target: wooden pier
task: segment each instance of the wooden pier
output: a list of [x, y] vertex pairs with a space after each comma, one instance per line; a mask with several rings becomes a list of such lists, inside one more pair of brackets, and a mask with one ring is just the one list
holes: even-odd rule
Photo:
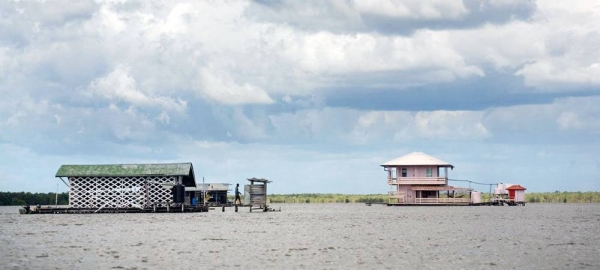
[[[20, 214], [90, 214], [113, 213], [193, 213], [213, 211], [220, 209], [222, 212], [226, 212], [226, 208], [232, 208], [236, 212], [238, 212], [240, 208], [249, 208], [251, 213], [253, 209], [251, 205], [218, 204], [207, 205], [190, 206], [190, 205], [164, 207], [140, 208], [76, 208], [65, 206], [23, 206], [19, 211]], [[275, 209], [268, 207], [254, 207], [255, 210], [260, 208], [260, 212], [281, 212], [281, 208]]]
[[19, 211], [20, 214], [83, 214], [106, 213], [180, 213], [203, 212], [208, 212], [209, 208], [208, 206], [200, 205], [196, 206], [182, 205], [178, 206], [143, 208], [107, 208], [109, 207], [101, 208], [76, 208], [65, 206], [43, 206], [39, 207], [33, 206], [23, 206]]
[[433, 204], [415, 203], [389, 203], [385, 205], [389, 206], [505, 206], [503, 205], [512, 206], [525, 206], [525, 202], [519, 202], [511, 201], [505, 200], [507, 201], [493, 201], [489, 202], [471, 203], [437, 203]]

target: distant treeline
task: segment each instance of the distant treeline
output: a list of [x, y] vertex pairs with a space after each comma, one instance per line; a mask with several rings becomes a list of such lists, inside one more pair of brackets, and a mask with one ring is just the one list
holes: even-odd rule
[[[364, 203], [368, 202], [375, 203], [388, 203], [388, 196], [385, 194], [353, 195], [337, 194], [274, 194], [272, 195], [268, 195], [268, 198], [271, 203]], [[600, 192], [562, 192], [556, 191], [554, 192], [526, 193], [526, 201], [530, 203], [600, 203]], [[484, 193], [481, 198], [485, 201], [489, 201], [489, 194]]]
[[[0, 206], [19, 205], [27, 205], [25, 204], [36, 205], [38, 204], [43, 205], [54, 205], [56, 202], [56, 193], [41, 193], [19, 192], [0, 192]], [[68, 204], [68, 193], [58, 193], [58, 204], [64, 205]]]
[[352, 195], [342, 194], [274, 194], [272, 195], [268, 195], [268, 198], [271, 203], [368, 203], [366, 202], [375, 203], [387, 203], [388, 199], [387, 195], [383, 194]]
[[526, 193], [525, 196], [527, 202], [534, 203], [600, 203], [600, 192], [566, 192], [554, 191], [556, 192], [534, 193]]
[[[267, 196], [270, 203], [368, 203], [388, 203], [388, 196], [385, 194], [369, 194], [365, 195], [357, 194], [328, 194], [307, 193], [303, 194], [271, 194]], [[526, 193], [526, 201], [530, 203], [600, 203], [600, 192], [564, 192], [557, 191], [553, 192], [531, 193]], [[19, 192], [0, 192], [0, 206], [34, 204], [49, 205], [55, 205], [56, 193], [41, 193]], [[58, 205], [64, 205], [68, 204], [68, 193], [58, 193]], [[485, 193], [481, 195], [484, 201], [488, 201], [489, 195]], [[234, 201], [231, 195], [229, 200]]]

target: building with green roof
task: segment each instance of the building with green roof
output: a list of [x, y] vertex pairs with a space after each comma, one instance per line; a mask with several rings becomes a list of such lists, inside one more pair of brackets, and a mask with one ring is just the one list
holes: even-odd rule
[[[112, 208], [116, 209], [127, 208], [138, 208], [143, 209], [155, 207], [167, 207], [174, 203], [175, 187], [196, 187], [196, 182], [192, 163], [162, 163], [158, 164], [119, 164], [97, 165], [62, 165], [56, 174], [69, 188], [69, 208], [94, 209]], [[180, 197], [183, 198], [183, 190]]]

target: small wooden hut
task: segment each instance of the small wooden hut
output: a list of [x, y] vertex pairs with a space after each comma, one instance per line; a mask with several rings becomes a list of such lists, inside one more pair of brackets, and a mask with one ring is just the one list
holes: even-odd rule
[[[195, 187], [185, 187], [186, 197], [186, 201], [190, 201], [194, 198], [196, 198], [198, 204], [205, 204], [211, 206], [221, 206], [231, 204], [227, 200], [228, 192], [230, 184], [228, 183], [207, 183], [203, 184], [199, 184]], [[206, 194], [206, 199], [204, 195], [204, 194]]]
[[267, 200], [267, 184], [273, 182], [263, 178], [250, 178], [246, 180], [249, 180], [250, 184], [245, 186], [245, 204], [249, 206], [250, 212], [254, 209], [259, 209], [262, 211], [268, 211]]
[[525, 202], [525, 192], [526, 188], [520, 185], [512, 185], [507, 188], [509, 200], [516, 204], [524, 204]]

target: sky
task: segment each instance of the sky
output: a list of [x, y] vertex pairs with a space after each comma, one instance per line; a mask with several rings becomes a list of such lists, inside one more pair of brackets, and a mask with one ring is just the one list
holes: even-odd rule
[[[367, 194], [388, 192], [387, 175], [379, 164], [418, 150], [455, 165], [448, 177], [485, 183], [515, 183], [526, 187], [529, 192], [578, 191], [600, 191], [600, 5], [599, 1], [449, 0], [184, 1], [5, 1], [0, 1], [0, 191], [52, 192], [69, 190], [54, 176], [61, 164], [112, 164], [192, 162], [197, 181], [246, 184], [246, 178], [261, 177], [273, 180], [268, 193], [326, 193]], [[488, 186], [474, 186], [475, 190], [486, 191]], [[461, 181], [450, 184], [464, 187]]]

